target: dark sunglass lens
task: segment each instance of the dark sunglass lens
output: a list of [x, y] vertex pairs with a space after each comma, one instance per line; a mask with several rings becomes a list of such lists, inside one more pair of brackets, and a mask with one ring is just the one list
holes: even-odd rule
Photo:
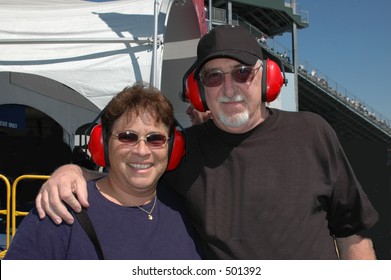
[[235, 81], [239, 83], [244, 83], [248, 80], [251, 75], [253, 70], [252, 67], [247, 66], [243, 66], [233, 70], [232, 72], [232, 76]]
[[146, 140], [149, 146], [155, 147], [159, 147], [163, 146], [166, 142], [166, 137], [164, 135], [160, 134], [152, 134], [148, 136], [147, 136]]
[[138, 135], [137, 135], [134, 133], [127, 131], [126, 131], [118, 134], [118, 140], [125, 143], [134, 144], [136, 143], [138, 139]]
[[206, 72], [203, 76], [203, 77], [202, 81], [205, 86], [210, 87], [220, 86], [223, 80], [223, 73], [218, 71], [209, 71], [211, 72]]

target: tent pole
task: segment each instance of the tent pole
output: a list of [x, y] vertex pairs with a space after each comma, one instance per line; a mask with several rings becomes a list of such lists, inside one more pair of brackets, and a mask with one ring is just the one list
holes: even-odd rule
[[157, 45], [158, 37], [157, 39], [158, 27], [158, 21], [159, 5], [160, 5], [158, 0], [155, 0], [154, 6], [155, 4], [154, 15], [154, 30], [153, 49], [153, 54], [152, 73], [152, 85], [157, 88], [158, 88], [157, 81]]

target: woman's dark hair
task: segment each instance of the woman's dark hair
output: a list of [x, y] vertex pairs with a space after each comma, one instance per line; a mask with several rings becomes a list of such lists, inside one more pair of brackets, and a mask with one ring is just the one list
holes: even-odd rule
[[[125, 113], [135, 113], [137, 116], [145, 111], [151, 114], [157, 123], [161, 122], [171, 130], [175, 127], [173, 107], [171, 103], [161, 92], [161, 91], [147, 83], [143, 82], [136, 82], [133, 86], [125, 88], [115, 96], [112, 99], [107, 105], [101, 117], [102, 126], [106, 135], [110, 135], [112, 132], [112, 128], [115, 121]], [[108, 137], [106, 137], [106, 141], [108, 141]]]

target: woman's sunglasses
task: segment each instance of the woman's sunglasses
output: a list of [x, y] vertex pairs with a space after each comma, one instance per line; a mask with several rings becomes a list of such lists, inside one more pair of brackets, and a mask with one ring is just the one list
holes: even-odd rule
[[133, 132], [129, 131], [124, 131], [117, 134], [111, 134], [115, 137], [121, 142], [129, 145], [133, 146], [137, 145], [140, 141], [144, 141], [148, 147], [153, 148], [162, 148], [170, 138], [167, 137], [159, 133], [155, 133], [147, 135], [145, 138], [142, 138]]
[[204, 71], [201, 75], [201, 80], [204, 86], [209, 87], [216, 87], [222, 85], [224, 78], [224, 74], [230, 74], [232, 78], [235, 82], [240, 83], [251, 82], [255, 76], [256, 73], [262, 65], [254, 69], [252, 66], [241, 66], [233, 68], [230, 72], [224, 72], [220, 70], [216, 69]]

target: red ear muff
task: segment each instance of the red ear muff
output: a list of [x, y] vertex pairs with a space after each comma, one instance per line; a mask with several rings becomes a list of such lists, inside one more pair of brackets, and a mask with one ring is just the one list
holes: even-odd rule
[[269, 59], [268, 59], [263, 63], [266, 64], [263, 68], [262, 95], [263, 101], [270, 102], [274, 101], [278, 96], [281, 90], [282, 85], [286, 82], [283, 74], [280, 68], [277, 63]]
[[100, 166], [104, 167], [106, 166], [105, 147], [103, 133], [101, 124], [97, 124], [99, 125], [94, 126], [90, 134], [90, 136], [88, 144], [88, 150], [90, 151], [92, 159], [94, 160], [94, 162]]
[[193, 71], [186, 77], [185, 82], [186, 84], [184, 88], [185, 90], [185, 94], [186, 98], [193, 106], [196, 110], [202, 112], [206, 112], [207, 109], [204, 101], [203, 100], [202, 95], [200, 91], [200, 86], [199, 81], [196, 80], [194, 76], [194, 72]]
[[178, 166], [182, 159], [185, 154], [185, 141], [184, 136], [181, 132], [176, 129], [174, 129], [170, 138], [169, 156], [169, 160], [167, 168], [167, 171], [171, 171], [175, 169]]

